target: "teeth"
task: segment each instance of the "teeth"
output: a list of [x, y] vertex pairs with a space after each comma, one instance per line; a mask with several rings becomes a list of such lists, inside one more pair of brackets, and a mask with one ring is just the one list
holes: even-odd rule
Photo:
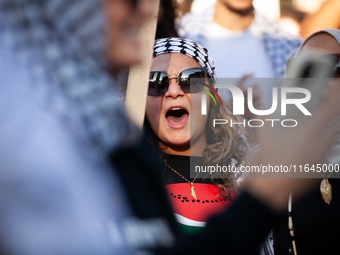
[[184, 109], [179, 107], [175, 107], [170, 109], [171, 110], [179, 110]]

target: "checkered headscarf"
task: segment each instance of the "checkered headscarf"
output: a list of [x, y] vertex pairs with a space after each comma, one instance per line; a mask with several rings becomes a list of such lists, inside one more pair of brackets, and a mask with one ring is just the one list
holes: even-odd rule
[[167, 38], [159, 39], [155, 41], [154, 48], [153, 57], [156, 57], [158, 55], [168, 53], [181, 53], [186, 55], [192, 58], [197, 62], [203, 67], [207, 68], [209, 74], [213, 80], [216, 85], [215, 65], [211, 57], [208, 52], [208, 50], [197, 43], [189, 39], [178, 38], [174, 37], [175, 38]]

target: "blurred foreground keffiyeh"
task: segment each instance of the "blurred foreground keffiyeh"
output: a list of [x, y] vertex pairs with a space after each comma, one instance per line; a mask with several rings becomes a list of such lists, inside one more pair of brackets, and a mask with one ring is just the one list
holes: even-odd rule
[[128, 120], [124, 111], [120, 93], [115, 88], [112, 78], [107, 73], [107, 64], [104, 57], [105, 48], [104, 35], [104, 19], [101, 7], [101, 1], [82, 0], [3, 0], [0, 3], [0, 46], [11, 49], [17, 61], [26, 65], [35, 85], [34, 90], [42, 100], [42, 105], [52, 111], [56, 111], [66, 122], [74, 132], [88, 138], [96, 150], [103, 151], [109, 151], [125, 140], [132, 127]]

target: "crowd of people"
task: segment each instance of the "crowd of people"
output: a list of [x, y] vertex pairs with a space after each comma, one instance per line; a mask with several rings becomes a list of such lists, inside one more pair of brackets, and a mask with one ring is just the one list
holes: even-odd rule
[[[175, 7], [171, 0], [161, 0], [158, 29], [153, 54], [143, 131], [131, 123], [124, 110], [122, 75], [129, 67], [142, 62], [141, 33], [144, 22], [152, 16], [152, 0], [1, 0], [0, 5], [0, 121], [0, 250], [2, 254], [207, 254], [216, 253], [239, 254], [338, 254], [339, 203], [340, 188], [339, 181], [330, 175], [319, 178], [249, 178], [239, 174], [203, 175], [191, 172], [192, 166], [222, 165], [238, 168], [243, 165], [315, 165], [325, 163], [340, 165], [339, 153], [340, 79], [340, 30], [325, 28], [312, 34], [303, 41], [284, 32], [280, 27], [254, 11], [252, 1], [218, 0], [216, 6], [201, 15], [187, 14], [175, 25]], [[236, 78], [242, 81], [250, 77], [265, 78], [285, 77], [287, 58], [298, 58], [313, 49], [314, 58], [325, 58], [332, 61], [323, 101], [311, 118], [305, 118], [298, 126], [280, 134], [277, 129], [266, 127], [259, 129], [257, 137], [260, 148], [255, 153], [249, 141], [252, 131], [239, 125], [230, 126], [226, 125], [212, 126], [212, 119], [226, 119], [240, 123], [244, 118], [233, 114], [233, 105], [228, 96], [222, 94], [221, 104], [216, 108], [215, 88], [220, 78]], [[262, 86], [257, 92], [258, 100], [265, 100], [266, 87]], [[212, 97], [206, 97], [206, 113], [202, 114], [202, 99], [206, 92]], [[320, 180], [327, 190], [320, 194]], [[245, 86], [237, 84], [244, 92]]]

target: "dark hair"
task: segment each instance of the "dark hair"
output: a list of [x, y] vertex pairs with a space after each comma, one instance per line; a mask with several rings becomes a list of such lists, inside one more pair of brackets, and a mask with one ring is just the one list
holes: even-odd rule
[[178, 37], [178, 34], [175, 28], [175, 20], [176, 16], [175, 13], [176, 5], [174, 1], [170, 0], [161, 0], [160, 3], [160, 14], [157, 26], [156, 37], [156, 39], [164, 38], [169, 37]]

